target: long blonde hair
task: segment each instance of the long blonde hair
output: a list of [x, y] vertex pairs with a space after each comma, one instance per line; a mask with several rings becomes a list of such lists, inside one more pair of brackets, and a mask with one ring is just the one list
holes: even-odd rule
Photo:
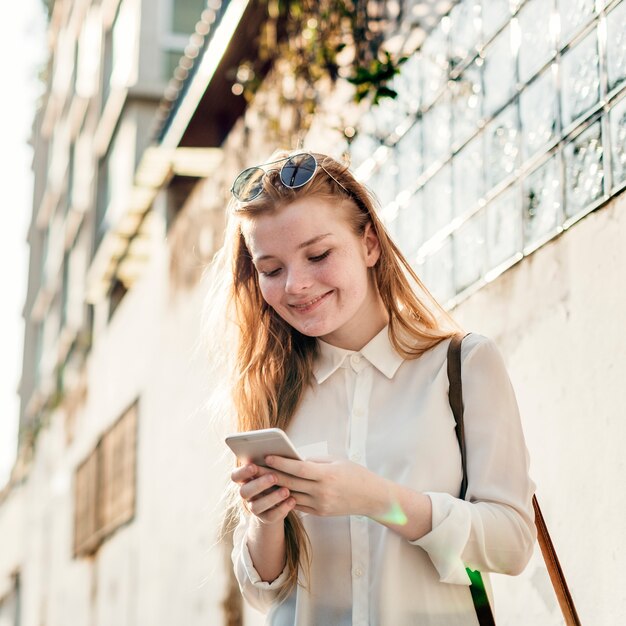
[[[425, 287], [389, 235], [376, 213], [374, 198], [364, 185], [358, 182], [346, 166], [328, 156], [315, 153], [315, 158], [321, 166], [309, 183], [295, 190], [281, 184], [278, 170], [268, 170], [263, 180], [263, 191], [258, 197], [247, 203], [232, 203], [226, 245], [231, 251], [232, 277], [230, 300], [239, 336], [234, 366], [235, 372], [233, 394], [238, 430], [243, 431], [271, 427], [287, 428], [311, 379], [317, 348], [317, 339], [302, 334], [287, 323], [264, 301], [242, 226], [243, 220], [254, 220], [255, 215], [273, 212], [302, 197], [318, 197], [333, 200], [346, 207], [349, 222], [357, 235], [363, 235], [369, 222], [380, 242], [380, 258], [370, 270], [388, 315], [388, 329], [390, 340], [398, 353], [405, 359], [413, 359], [461, 329]], [[285, 520], [289, 580], [280, 597], [285, 597], [298, 583], [298, 566], [307, 573], [310, 562], [310, 548], [307, 535], [297, 515], [292, 510]], [[290, 154], [282, 152], [273, 154], [269, 161], [274, 161]]]

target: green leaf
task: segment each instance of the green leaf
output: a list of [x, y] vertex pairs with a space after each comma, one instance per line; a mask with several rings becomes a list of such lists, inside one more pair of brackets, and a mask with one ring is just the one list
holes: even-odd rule
[[395, 90], [385, 86], [380, 86], [377, 90], [376, 97], [380, 99], [380, 98], [387, 97], [393, 99], [397, 98], [398, 94]]

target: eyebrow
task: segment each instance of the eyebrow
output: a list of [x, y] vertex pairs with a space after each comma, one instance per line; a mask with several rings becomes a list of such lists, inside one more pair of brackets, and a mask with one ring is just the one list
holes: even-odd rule
[[[331, 235], [333, 233], [324, 233], [326, 234], [319, 235], [308, 240], [298, 245], [296, 249], [302, 249], [314, 244]], [[254, 260], [259, 263], [261, 261], [276, 258], [272, 255], [263, 255]]]

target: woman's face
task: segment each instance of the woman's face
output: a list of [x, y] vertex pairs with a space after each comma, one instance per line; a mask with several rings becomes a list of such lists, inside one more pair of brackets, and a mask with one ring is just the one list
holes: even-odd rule
[[320, 338], [334, 345], [348, 349], [357, 350], [367, 343], [386, 323], [386, 313], [368, 269], [375, 265], [380, 255], [379, 242], [370, 224], [362, 237], [354, 233], [345, 216], [345, 209], [337, 202], [313, 196], [297, 200], [273, 213], [266, 213], [244, 221], [242, 229], [256, 269], [263, 298], [286, 322], [305, 335]]

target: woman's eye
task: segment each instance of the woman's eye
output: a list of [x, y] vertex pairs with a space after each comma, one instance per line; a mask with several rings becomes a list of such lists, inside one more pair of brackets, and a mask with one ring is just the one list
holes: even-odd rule
[[328, 257], [331, 251], [329, 250], [328, 250], [323, 253], [315, 256], [309, 257], [309, 260], [313, 262], [318, 262], [323, 260]]
[[275, 269], [270, 271], [263, 271], [259, 272], [264, 276], [267, 277], [271, 277], [275, 276], [280, 272], [280, 268]]

